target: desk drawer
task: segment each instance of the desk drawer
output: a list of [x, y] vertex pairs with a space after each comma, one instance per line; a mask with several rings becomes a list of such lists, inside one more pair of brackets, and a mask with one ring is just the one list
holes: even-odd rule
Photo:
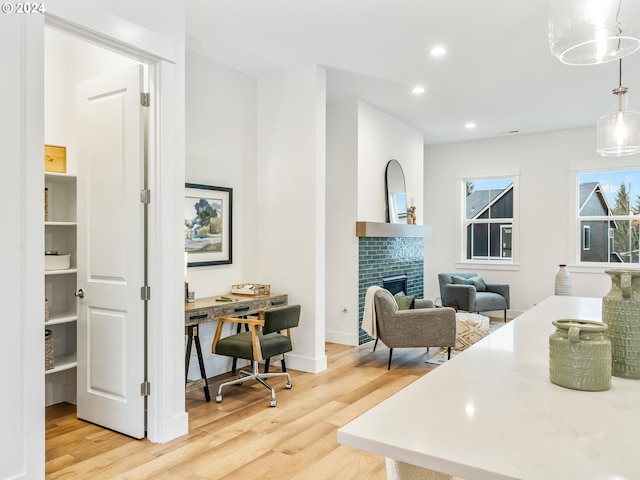
[[214, 319], [211, 316], [211, 312], [208, 310], [202, 310], [200, 311], [193, 311], [185, 313], [185, 322], [188, 326], [190, 324], [205, 323]]

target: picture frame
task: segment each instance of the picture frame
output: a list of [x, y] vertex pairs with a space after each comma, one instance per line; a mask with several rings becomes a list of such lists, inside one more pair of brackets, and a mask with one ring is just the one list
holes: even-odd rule
[[184, 234], [185, 242], [184, 247], [187, 267], [191, 267], [232, 264], [232, 233], [233, 189], [231, 188], [190, 183], [185, 183], [184, 222]]

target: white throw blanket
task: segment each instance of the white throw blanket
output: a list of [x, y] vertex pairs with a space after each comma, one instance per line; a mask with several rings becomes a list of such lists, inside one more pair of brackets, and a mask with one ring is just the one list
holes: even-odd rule
[[382, 290], [382, 287], [376, 286], [371, 286], [366, 290], [363, 317], [362, 328], [371, 338], [377, 338], [377, 327], [374, 298], [375, 294], [378, 290]]

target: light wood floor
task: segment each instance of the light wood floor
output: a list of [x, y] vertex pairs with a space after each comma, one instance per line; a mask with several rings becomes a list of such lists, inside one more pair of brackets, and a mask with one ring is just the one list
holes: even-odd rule
[[[394, 360], [390, 372], [386, 369], [388, 349], [382, 345], [373, 354], [371, 344], [360, 348], [327, 343], [328, 370], [319, 374], [313, 374], [291, 371], [293, 388], [286, 391], [283, 379], [274, 379], [271, 384], [276, 388], [277, 407], [269, 408], [269, 391], [253, 382], [243, 386], [227, 387], [223, 403], [205, 402], [202, 390], [187, 393], [186, 407], [189, 415], [189, 434], [164, 444], [154, 444], [146, 440], [135, 440], [77, 419], [74, 405], [61, 404], [48, 407], [46, 413], [46, 478], [51, 479], [145, 479], [200, 480], [204, 479], [273, 480], [386, 479], [384, 458], [338, 444], [336, 432], [339, 428], [436, 367], [425, 362], [425, 349], [398, 349], [394, 351]], [[210, 388], [213, 397], [222, 378], [216, 378]]]

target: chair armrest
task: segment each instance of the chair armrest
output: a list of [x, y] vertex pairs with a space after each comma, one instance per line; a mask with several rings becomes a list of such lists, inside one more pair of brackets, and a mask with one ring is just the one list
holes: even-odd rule
[[263, 359], [262, 356], [258, 333], [259, 328], [264, 325], [264, 310], [261, 310], [258, 315], [257, 319], [226, 317], [219, 318], [211, 349], [212, 353], [216, 353], [216, 346], [221, 337], [223, 327], [224, 323], [240, 323], [249, 325], [252, 337], [252, 341], [254, 360], [258, 361]]
[[381, 340], [390, 348], [416, 346], [453, 346], [455, 343], [456, 329], [455, 310], [451, 308], [400, 310], [384, 319], [384, 325], [380, 325]]
[[433, 308], [434, 304], [433, 300], [429, 299], [415, 299], [414, 309]]
[[487, 291], [499, 294], [503, 296], [506, 300], [507, 306], [508, 309], [510, 306], [510, 289], [509, 284], [503, 283], [487, 283], [486, 286]]
[[475, 304], [476, 290], [473, 285], [455, 284], [443, 285], [441, 289], [443, 307], [444, 306], [453, 306], [459, 309], [468, 311]]

